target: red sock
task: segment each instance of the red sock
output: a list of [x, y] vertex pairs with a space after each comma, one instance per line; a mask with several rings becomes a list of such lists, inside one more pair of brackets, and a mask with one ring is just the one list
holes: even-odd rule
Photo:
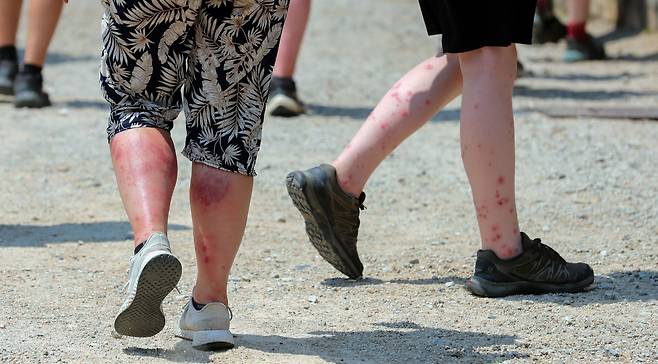
[[587, 35], [586, 30], [586, 22], [581, 22], [579, 23], [569, 23], [567, 26], [567, 35], [568, 37], [573, 39], [580, 40], [586, 38]]

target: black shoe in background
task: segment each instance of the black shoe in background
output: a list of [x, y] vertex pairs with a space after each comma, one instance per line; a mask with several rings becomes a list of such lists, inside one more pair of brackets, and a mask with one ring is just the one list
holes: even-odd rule
[[48, 94], [43, 91], [43, 79], [41, 73], [31, 72], [20, 72], [16, 77], [14, 88], [15, 99], [14, 103], [16, 107], [40, 108], [49, 106], [51, 105]]
[[580, 292], [593, 283], [594, 275], [592, 268], [584, 263], [568, 263], [554, 250], [537, 239], [532, 240], [525, 233], [521, 233], [523, 253], [515, 258], [508, 260], [503, 260], [497, 257], [492, 250], [478, 250], [474, 274], [467, 282], [466, 288], [475, 295], [486, 297], [499, 297], [518, 294], [538, 294], [568, 292]]
[[269, 96], [267, 106], [270, 114], [274, 116], [289, 117], [294, 117], [305, 113], [305, 109], [304, 105], [298, 97], [297, 93], [296, 84], [292, 78], [273, 77], [271, 83]]
[[287, 176], [286, 181], [288, 192], [295, 206], [301, 213], [305, 221], [306, 231], [310, 241], [322, 257], [336, 269], [353, 279], [360, 278], [363, 272], [363, 266], [359, 258], [356, 246], [360, 222], [359, 218], [360, 210], [364, 209], [363, 202], [366, 198], [364, 193], [358, 198], [344, 192], [338, 182], [335, 168], [330, 165], [324, 164], [305, 171], [294, 171]]
[[556, 17], [551, 15], [546, 17], [536, 16], [533, 28], [533, 37], [532, 44], [556, 43], [567, 35], [567, 27], [559, 21]]
[[0, 60], [0, 95], [14, 95], [14, 86], [15, 80], [19, 70], [17, 62], [13, 61], [5, 60]]
[[602, 44], [598, 43], [589, 33], [587, 36], [581, 39], [567, 38], [567, 47], [564, 59], [565, 62], [574, 62], [590, 60], [603, 60], [607, 58], [605, 50]]

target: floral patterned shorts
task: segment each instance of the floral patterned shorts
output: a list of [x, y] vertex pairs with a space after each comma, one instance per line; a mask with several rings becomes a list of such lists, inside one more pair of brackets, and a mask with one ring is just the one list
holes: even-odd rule
[[125, 130], [144, 127], [153, 127], [170, 131], [182, 105], [186, 115], [187, 137], [183, 154], [192, 161], [225, 170], [251, 176], [255, 175], [254, 166], [261, 141], [262, 124], [274, 62], [289, 0], [102, 0], [106, 9], [103, 18], [103, 43], [102, 66], [100, 81], [106, 98], [111, 105], [108, 129], [108, 139]]

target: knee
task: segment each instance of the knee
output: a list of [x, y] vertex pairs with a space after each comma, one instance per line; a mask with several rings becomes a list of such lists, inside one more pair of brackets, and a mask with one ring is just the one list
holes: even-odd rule
[[231, 177], [231, 173], [203, 165], [199, 164], [193, 167], [192, 181], [190, 191], [190, 197], [193, 202], [197, 202], [203, 206], [207, 207], [221, 203], [227, 197], [230, 192], [232, 184]]
[[507, 80], [516, 80], [517, 60], [515, 45], [507, 47], [485, 47], [472, 51], [460, 54], [460, 63], [462, 68], [463, 76], [466, 82], [469, 78], [485, 77], [500, 77]]
[[497, 74], [513, 72], [516, 78], [516, 49], [513, 45], [508, 47], [484, 47], [473, 51], [460, 54], [459, 59], [466, 77], [468, 73], [480, 74]]

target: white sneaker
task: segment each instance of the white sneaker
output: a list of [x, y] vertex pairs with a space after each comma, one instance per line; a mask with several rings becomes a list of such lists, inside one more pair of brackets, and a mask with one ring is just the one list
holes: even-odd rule
[[163, 329], [165, 322], [165, 318], [160, 306], [164, 299], [175, 287], [181, 277], [182, 269], [181, 263], [171, 252], [169, 241], [163, 233], [156, 232], [150, 235], [139, 252], [130, 259], [130, 268], [128, 286], [128, 295], [115, 320], [114, 327], [117, 333], [121, 335], [140, 337], [147, 337], [155, 335]]
[[191, 340], [194, 348], [200, 350], [220, 350], [233, 348], [235, 345], [235, 340], [230, 330], [230, 322], [232, 318], [232, 313], [230, 309], [222, 303], [216, 302], [206, 304], [201, 310], [197, 310], [192, 303], [191, 297], [184, 308], [180, 321], [180, 333], [178, 336], [184, 339]]

